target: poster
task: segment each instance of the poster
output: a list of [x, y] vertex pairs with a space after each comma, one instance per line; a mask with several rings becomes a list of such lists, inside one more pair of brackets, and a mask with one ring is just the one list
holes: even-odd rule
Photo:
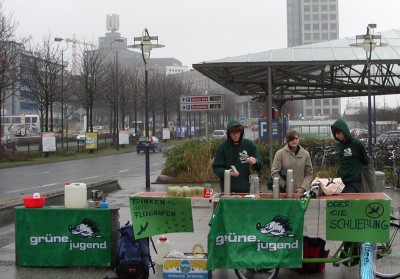
[[43, 152], [52, 152], [56, 151], [56, 138], [54, 132], [43, 132], [42, 135], [42, 140]]
[[292, 268], [302, 267], [303, 230], [304, 220], [304, 211], [301, 202], [297, 200], [259, 199], [254, 200], [250, 199], [226, 199], [221, 199], [216, 209], [215, 216], [211, 221], [210, 230], [208, 237], [208, 256], [207, 267], [209, 271], [216, 268], [232, 269], [241, 268], [275, 268], [279, 267]]
[[155, 235], [180, 232], [193, 232], [193, 222], [191, 202], [191, 198], [150, 197], [141, 197], [132, 195], [130, 198], [130, 203], [132, 222], [134, 230], [135, 238], [142, 238]]
[[85, 133], [86, 149], [97, 149], [97, 137], [98, 133], [96, 132], [87, 132]]
[[390, 231], [390, 200], [326, 200], [326, 220], [327, 240], [335, 240], [355, 242], [362, 242], [383, 243], [388, 242]]

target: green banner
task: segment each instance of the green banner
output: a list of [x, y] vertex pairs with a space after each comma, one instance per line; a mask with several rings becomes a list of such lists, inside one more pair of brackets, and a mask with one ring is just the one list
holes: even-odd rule
[[301, 202], [296, 200], [261, 199], [257, 200], [227, 198], [220, 200], [216, 209], [215, 214], [210, 223], [211, 227], [208, 237], [208, 256], [207, 267], [209, 271], [218, 268], [234, 269], [237, 268], [274, 268], [278, 267], [295, 268], [302, 266], [303, 230], [304, 220], [304, 211]]
[[139, 239], [142, 238], [161, 234], [181, 232], [193, 232], [193, 222], [191, 202], [191, 198], [150, 197], [141, 197], [132, 195], [130, 198], [130, 203], [132, 222], [134, 230], [135, 238]]
[[111, 266], [110, 228], [110, 209], [79, 209], [53, 208], [34, 208], [16, 207], [16, 215], [15, 228], [17, 264], [21, 266]]
[[326, 200], [326, 218], [327, 240], [334, 240], [358, 242], [385, 243], [389, 241], [390, 228], [390, 200]]

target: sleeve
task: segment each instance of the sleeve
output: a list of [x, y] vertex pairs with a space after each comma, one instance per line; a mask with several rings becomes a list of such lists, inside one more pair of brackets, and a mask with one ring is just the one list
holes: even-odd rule
[[227, 168], [226, 167], [225, 158], [222, 146], [218, 146], [216, 150], [213, 165], [213, 173], [221, 179], [225, 178], [224, 177], [224, 173]]
[[255, 165], [254, 163], [254, 169], [258, 172], [260, 172], [264, 166], [264, 165], [261, 155], [258, 150], [255, 144], [253, 142], [254, 153], [254, 157], [257, 161]]

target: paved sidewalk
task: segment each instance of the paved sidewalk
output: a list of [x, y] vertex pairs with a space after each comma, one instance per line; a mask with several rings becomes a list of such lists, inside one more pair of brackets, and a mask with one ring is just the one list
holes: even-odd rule
[[[60, 268], [34, 267], [15, 267], [15, 260], [14, 225], [5, 226], [0, 228], [0, 277], [3, 279], [24, 278], [41, 279], [46, 278], [53, 279], [75, 278], [96, 279], [101, 279], [106, 277], [115, 278], [115, 274], [110, 269], [102, 268], [89, 268], [67, 267]], [[192, 201], [193, 209], [194, 233], [177, 233], [167, 235], [170, 240], [172, 249], [191, 253], [193, 245], [199, 243], [207, 250], [207, 244], [208, 224], [212, 211], [212, 205], [208, 200], [202, 199], [196, 199]], [[135, 178], [130, 177], [119, 180], [122, 190], [110, 194], [108, 198], [111, 207], [115, 207], [119, 208], [120, 222], [121, 225], [130, 220], [129, 195], [136, 193], [146, 191], [143, 187], [137, 185], [144, 185], [143, 177]], [[309, 236], [319, 236], [325, 239], [325, 203], [316, 200], [312, 200], [305, 216], [305, 224], [304, 233]], [[358, 273], [358, 266], [352, 267], [335, 267], [331, 264], [327, 264], [325, 272], [309, 275], [301, 274], [293, 270], [281, 269], [278, 278], [333, 278], [337, 279], [342, 278], [359, 278]], [[224, 279], [236, 278], [233, 270], [217, 270], [213, 272], [213, 278]], [[392, 205], [398, 209], [399, 204], [399, 192], [395, 190], [389, 190], [388, 195], [392, 197]], [[167, 185], [157, 184], [151, 184], [152, 191], [166, 191]], [[157, 266], [155, 275], [151, 274], [149, 278], [162, 278], [162, 266]], [[338, 243], [328, 242], [327, 249], [334, 251]], [[152, 177], [153, 182], [157, 177]]]

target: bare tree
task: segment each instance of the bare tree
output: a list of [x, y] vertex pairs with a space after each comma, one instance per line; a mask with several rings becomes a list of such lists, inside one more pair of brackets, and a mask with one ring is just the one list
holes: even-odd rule
[[[6, 15], [4, 11], [2, 2], [0, 2], [0, 107], [4, 107], [3, 105], [7, 99], [11, 97], [18, 89], [18, 83], [20, 79], [20, 66], [21, 54], [23, 50], [22, 44], [15, 42], [15, 33], [17, 25], [12, 16], [13, 15]], [[2, 116], [0, 119], [0, 127], [3, 127], [2, 122]], [[0, 112], [1, 117], [4, 112]]]
[[86, 44], [83, 53], [79, 58], [80, 61], [79, 76], [76, 80], [76, 88], [81, 105], [85, 108], [87, 117], [86, 131], [93, 131], [93, 114], [95, 106], [99, 103], [109, 88], [108, 84], [109, 78], [108, 80], [109, 73], [107, 65], [105, 61], [107, 56], [106, 52], [100, 49], [94, 50], [89, 50]]
[[41, 43], [35, 45], [32, 52], [27, 52], [25, 58], [24, 64], [26, 68], [22, 76], [22, 84], [31, 90], [31, 98], [37, 103], [41, 118], [44, 119], [44, 124], [41, 120], [41, 131], [53, 131], [54, 126], [53, 115], [53, 106], [57, 99], [56, 93], [57, 91], [57, 82], [61, 71], [61, 67], [57, 62], [58, 53], [54, 45], [54, 41], [49, 34]]

